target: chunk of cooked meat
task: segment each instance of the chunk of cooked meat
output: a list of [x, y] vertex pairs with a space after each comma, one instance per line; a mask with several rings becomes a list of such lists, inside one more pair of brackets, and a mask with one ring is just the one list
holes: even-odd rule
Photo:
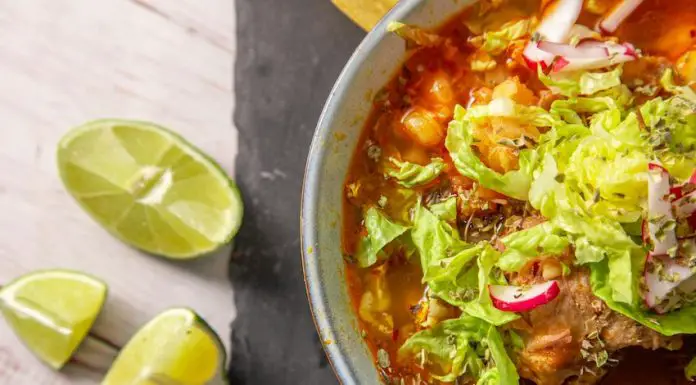
[[[560, 385], [564, 384], [585, 385], [595, 384], [604, 376], [619, 350], [631, 346], [639, 346], [650, 349], [656, 349], [664, 347], [675, 349], [681, 346], [681, 336], [665, 337], [608, 308], [603, 302], [592, 294], [589, 281], [589, 271], [581, 269], [560, 280], [561, 292], [555, 300], [524, 314], [522, 318], [511, 325], [522, 337], [525, 343], [525, 348], [517, 357], [520, 375], [540, 385]], [[512, 281], [529, 283], [529, 277], [518, 277]], [[538, 271], [536, 280], [544, 280]]]
[[629, 318], [615, 312], [610, 312], [604, 321], [605, 325], [601, 332], [601, 337], [606, 345], [606, 349], [610, 351], [616, 351], [627, 347], [638, 346], [646, 349], [655, 350], [661, 348], [667, 348], [672, 351], [681, 348], [682, 342], [681, 337], [666, 337], [648, 328], [641, 325]]

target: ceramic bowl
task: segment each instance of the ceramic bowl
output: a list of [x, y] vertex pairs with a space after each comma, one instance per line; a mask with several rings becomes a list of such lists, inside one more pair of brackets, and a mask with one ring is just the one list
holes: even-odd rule
[[406, 56], [404, 41], [385, 30], [390, 21], [400, 21], [424, 27], [437, 27], [476, 0], [402, 0], [365, 38], [353, 54], [335, 84], [325, 105], [313, 138], [307, 161], [302, 198], [301, 223], [304, 273], [309, 300], [318, 332], [329, 359], [339, 380], [346, 385], [373, 385], [381, 382], [370, 353], [358, 329], [357, 317], [352, 308], [345, 279], [341, 242], [341, 214], [343, 187], [348, 167], [363, 126], [371, 109], [373, 97], [397, 72]]

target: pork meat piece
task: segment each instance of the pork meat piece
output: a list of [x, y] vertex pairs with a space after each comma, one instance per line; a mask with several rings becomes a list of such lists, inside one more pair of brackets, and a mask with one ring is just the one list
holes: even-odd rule
[[[589, 271], [581, 269], [560, 280], [561, 292], [556, 299], [527, 313], [512, 325], [522, 337], [525, 343], [525, 348], [517, 357], [519, 371], [521, 376], [532, 381], [538, 385], [589, 385], [598, 383], [616, 361], [620, 349], [631, 346], [640, 346], [647, 349], [669, 348], [678, 349], [682, 343], [681, 336], [666, 337], [610, 309], [598, 298], [592, 294], [589, 281]], [[513, 283], [531, 283], [528, 278], [515, 277]]]

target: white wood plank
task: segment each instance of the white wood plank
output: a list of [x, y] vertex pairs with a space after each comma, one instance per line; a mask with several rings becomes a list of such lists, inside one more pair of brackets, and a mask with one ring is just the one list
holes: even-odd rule
[[[230, 322], [235, 318], [232, 290], [227, 280], [228, 249], [215, 256], [190, 263], [175, 263], [146, 256], [119, 243], [83, 213], [62, 188], [54, 162], [56, 143], [69, 128], [88, 120], [104, 117], [136, 118], [156, 121], [177, 131], [219, 161], [228, 172], [232, 173], [237, 143], [236, 131], [232, 125], [233, 102], [232, 83], [234, 52], [234, 8], [231, 0], [148, 0], [145, 7], [134, 0], [0, 0], [0, 213], [0, 284], [29, 271], [45, 268], [71, 268], [91, 273], [107, 281], [111, 289], [107, 305], [94, 331], [119, 345], [124, 344], [137, 328], [163, 309], [179, 305], [196, 308], [228, 343]], [[4, 322], [0, 322], [0, 384], [92, 384], [100, 375], [88, 375], [76, 368], [67, 368], [66, 374], [54, 374], [35, 360], [14, 336]]]
[[234, 1], [183, 1], [161, 0], [131, 0], [151, 9], [178, 24], [188, 29], [190, 33], [198, 35], [212, 43], [230, 52], [234, 52], [236, 47], [235, 32], [235, 19], [229, 15], [235, 15]]

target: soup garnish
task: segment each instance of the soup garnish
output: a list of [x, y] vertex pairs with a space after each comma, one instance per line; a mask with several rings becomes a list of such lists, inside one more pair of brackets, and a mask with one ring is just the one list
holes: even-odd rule
[[[375, 97], [373, 111], [359, 141], [345, 184], [343, 238], [349, 286], [364, 337], [375, 356], [376, 366], [387, 384], [517, 384], [525, 380], [539, 385], [596, 384], [619, 364], [627, 348], [680, 350], [685, 336], [696, 331], [696, 2], [685, 0], [558, 0], [480, 1], [438, 29], [432, 31], [396, 22], [388, 28], [406, 41], [409, 55], [397, 75]], [[695, 374], [696, 361], [679, 366], [679, 381]], [[664, 381], [675, 379], [673, 368]]]

